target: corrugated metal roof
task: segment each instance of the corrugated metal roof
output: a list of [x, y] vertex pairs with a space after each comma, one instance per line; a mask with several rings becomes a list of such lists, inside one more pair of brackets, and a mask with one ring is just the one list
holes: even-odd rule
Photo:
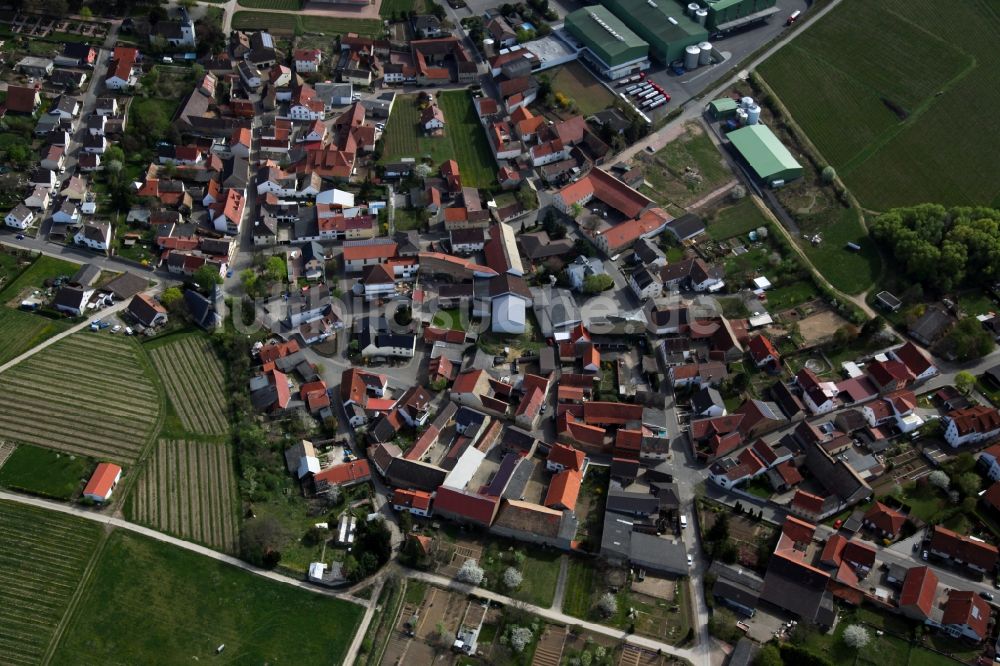
[[787, 149], [768, 127], [759, 124], [747, 126], [729, 133], [728, 137], [734, 146], [747, 161], [760, 178], [766, 180], [775, 175], [787, 170], [802, 170], [801, 166]]

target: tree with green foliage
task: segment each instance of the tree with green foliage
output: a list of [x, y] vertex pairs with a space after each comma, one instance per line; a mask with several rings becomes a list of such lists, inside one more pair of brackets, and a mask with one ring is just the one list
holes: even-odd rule
[[274, 283], [284, 282], [287, 276], [287, 268], [286, 261], [281, 255], [273, 255], [267, 259], [265, 273], [269, 282]]
[[205, 264], [195, 270], [192, 276], [192, 280], [199, 290], [201, 292], [206, 295], [210, 295], [216, 285], [222, 284], [223, 280], [217, 268], [209, 264]]
[[954, 382], [956, 389], [964, 395], [969, 395], [976, 382], [976, 377], [970, 372], [962, 370], [955, 375]]
[[967, 472], [954, 477], [953, 484], [962, 497], [975, 497], [981, 489], [981, 478], [976, 472]]
[[958, 323], [942, 342], [943, 349], [951, 351], [956, 359], [963, 362], [978, 359], [992, 352], [994, 348], [994, 341], [992, 335], [986, 331], [977, 319], [973, 317], [966, 317], [958, 322]]
[[160, 301], [168, 310], [173, 311], [179, 306], [183, 299], [183, 293], [179, 287], [174, 286], [164, 290], [160, 297]]
[[611, 289], [615, 283], [611, 275], [603, 274], [588, 275], [584, 280], [583, 289], [586, 294], [596, 294]]
[[871, 236], [889, 250], [908, 278], [934, 290], [948, 291], [962, 284], [968, 278], [978, 284], [987, 283], [1000, 278], [1000, 210], [983, 207], [957, 207], [949, 209], [933, 204], [923, 204], [917, 206], [893, 209], [877, 217], [871, 225]]
[[754, 666], [785, 666], [778, 649], [774, 644], [770, 643], [761, 647], [753, 662]]

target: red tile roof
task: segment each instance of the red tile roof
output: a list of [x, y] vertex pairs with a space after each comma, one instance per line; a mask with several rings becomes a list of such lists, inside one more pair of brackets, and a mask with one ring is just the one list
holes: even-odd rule
[[588, 402], [584, 404], [583, 417], [584, 422], [589, 425], [623, 425], [630, 421], [639, 421], [643, 418], [643, 406], [624, 403], [608, 402]]
[[905, 365], [914, 376], [918, 376], [933, 366], [931, 362], [923, 352], [913, 342], [909, 341], [897, 349], [893, 350], [893, 354]]
[[404, 458], [411, 460], [419, 460], [426, 452], [437, 440], [440, 434], [439, 428], [432, 424], [430, 424], [417, 440], [412, 447], [404, 454]]
[[803, 478], [796, 466], [790, 461], [785, 461], [777, 466], [776, 469], [785, 484], [790, 487], [794, 486], [802, 482]]
[[989, 621], [991, 612], [989, 604], [972, 591], [960, 591], [952, 590], [944, 606], [941, 621], [941, 625], [967, 625], [981, 639], [987, 635]]
[[543, 505], [550, 508], [558, 508], [573, 511], [577, 501], [582, 480], [580, 472], [568, 469], [554, 475], [551, 481]]
[[819, 513], [822, 509], [824, 499], [816, 495], [801, 490], [797, 490], [791, 503], [792, 507], [798, 508], [811, 513]]
[[979, 541], [973, 540], [940, 526], [933, 526], [930, 542], [930, 548], [935, 551], [946, 554], [950, 557], [992, 572], [1000, 554], [996, 546]]
[[471, 370], [458, 375], [452, 387], [452, 392], [460, 394], [463, 393], [473, 393], [480, 382], [480, 379], [485, 375], [485, 371], [481, 370]]
[[418, 490], [402, 489], [395, 489], [392, 501], [393, 506], [405, 506], [425, 511], [430, 508], [432, 497], [430, 493]]
[[294, 339], [290, 341], [270, 344], [262, 347], [259, 352], [259, 359], [262, 364], [273, 362], [288, 355], [298, 352], [300, 348], [298, 344]]
[[500, 501], [500, 497], [491, 497], [453, 489], [442, 485], [438, 489], [434, 500], [436, 511], [440, 513], [448, 513], [488, 527], [493, 521]]
[[851, 539], [845, 546], [842, 552], [842, 556], [844, 560], [869, 569], [873, 568], [875, 563], [876, 553], [875, 549], [871, 546], [862, 542]]
[[36, 89], [27, 87], [10, 85], [7, 89], [6, 106], [7, 110], [22, 113], [33, 113], [35, 109], [35, 101], [37, 93]]
[[780, 356], [773, 344], [767, 336], [761, 334], [750, 339], [748, 344], [749, 352], [755, 363], [760, 364], [770, 356], [777, 361], [780, 361]]
[[848, 542], [847, 538], [839, 534], [834, 534], [827, 540], [820, 557], [820, 561], [825, 564], [831, 566], [839, 566], [842, 561], [842, 553]]
[[100, 497], [106, 499], [110, 494], [114, 486], [116, 479], [122, 470], [120, 466], [112, 463], [102, 462], [96, 468], [84, 490], [84, 495]]
[[370, 479], [370, 471], [368, 462], [365, 460], [357, 460], [351, 462], [337, 465], [322, 471], [314, 475], [314, 480], [318, 482], [325, 482], [331, 485], [338, 485], [363, 481]]
[[785, 522], [782, 527], [782, 534], [790, 539], [795, 543], [807, 543], [811, 541], [816, 530], [816, 526], [791, 516], [787, 516]]
[[557, 443], [553, 445], [546, 460], [561, 465], [566, 469], [580, 471], [582, 470], [585, 457], [584, 452], [577, 450], [571, 446]]
[[890, 533], [894, 535], [899, 535], [902, 527], [906, 520], [905, 516], [899, 512], [879, 502], [877, 500], [865, 515], [864, 519], [874, 524], [876, 528], [885, 533]]
[[946, 416], [954, 422], [960, 436], [972, 433], [986, 433], [1000, 428], [1000, 412], [995, 408], [978, 405], [973, 407], [951, 411]]
[[936, 595], [938, 579], [934, 571], [927, 566], [911, 567], [905, 575], [899, 601], [899, 607], [914, 606], [919, 609], [925, 618], [930, 616]]
[[891, 360], [886, 361], [873, 361], [868, 364], [866, 369], [870, 378], [882, 387], [886, 386], [895, 381], [901, 386], [915, 378], [902, 362]]
[[361, 260], [392, 257], [396, 255], [397, 249], [397, 245], [394, 241], [387, 243], [380, 243], [348, 246], [343, 249], [343, 257], [345, 261]]

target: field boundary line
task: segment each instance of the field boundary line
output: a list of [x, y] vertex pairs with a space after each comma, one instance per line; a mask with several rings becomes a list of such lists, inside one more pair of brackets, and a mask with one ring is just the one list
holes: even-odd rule
[[230, 555], [216, 551], [208, 547], [155, 530], [112, 515], [106, 515], [99, 512], [57, 502], [0, 490], [0, 499], [27, 505], [37, 508], [71, 515], [115, 528], [119, 528], [178, 547], [235, 567], [255, 575], [325, 596], [336, 598], [363, 606], [367, 605], [345, 591], [336, 591], [311, 584], [302, 579], [295, 578], [273, 571], [260, 568]]
[[47, 666], [51, 661], [65, 632], [76, 613], [77, 608], [87, 589], [91, 578], [106, 545], [110, 534], [110, 529], [102, 529], [98, 542], [64, 613], [50, 639], [49, 644], [39, 663], [43, 666]]

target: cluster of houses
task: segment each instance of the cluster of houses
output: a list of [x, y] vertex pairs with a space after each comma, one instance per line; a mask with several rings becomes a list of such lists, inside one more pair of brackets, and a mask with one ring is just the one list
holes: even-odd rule
[[[812, 522], [789, 515], [781, 528], [781, 534], [763, 577], [744, 567], [714, 562], [709, 570], [716, 578], [711, 592], [717, 601], [745, 616], [752, 616], [758, 608], [779, 608], [806, 622], [825, 628], [832, 627], [836, 618], [838, 601], [857, 606], [865, 602], [940, 630], [950, 636], [980, 642], [989, 636], [991, 605], [974, 591], [952, 589], [941, 584], [933, 569], [926, 565], [906, 567], [893, 563], [878, 564], [878, 551], [869, 542], [837, 532], [823, 540]], [[930, 555], [953, 566], [967, 568], [972, 575], [994, 572], [1000, 555], [997, 548], [978, 539], [958, 534], [941, 526], [933, 526], [929, 531], [924, 559]], [[876, 501], [864, 516], [862, 529], [877, 538], [896, 539], [906, 520], [906, 516]]]

